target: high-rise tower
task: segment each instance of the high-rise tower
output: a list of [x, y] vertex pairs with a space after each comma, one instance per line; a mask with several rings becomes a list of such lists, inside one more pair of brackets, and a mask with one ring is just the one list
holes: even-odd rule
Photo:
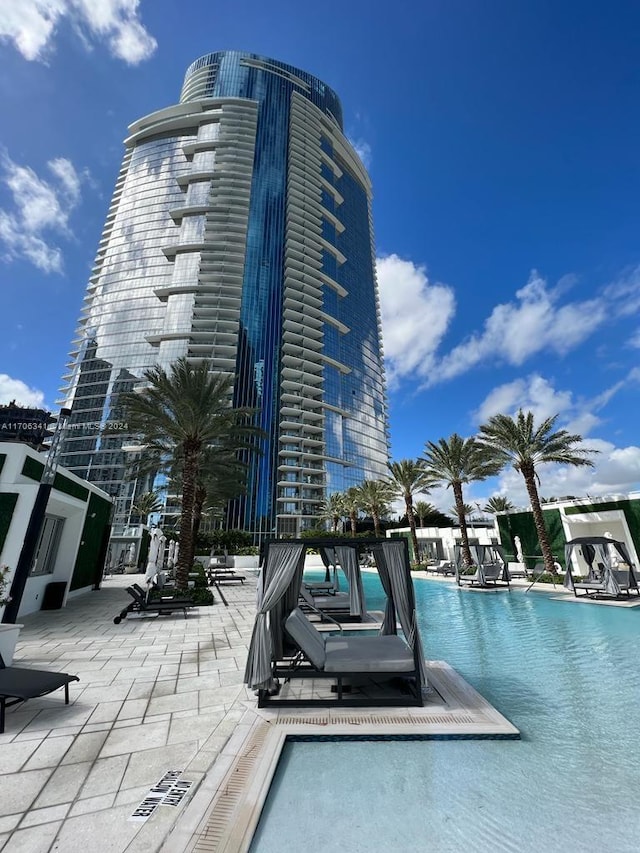
[[263, 534], [295, 534], [313, 524], [325, 495], [386, 474], [388, 447], [386, 402], [371, 217], [371, 186], [367, 172], [343, 133], [341, 104], [334, 91], [312, 75], [281, 62], [239, 52], [215, 52], [196, 60], [187, 71], [179, 104], [151, 114], [130, 125], [125, 154], [87, 290], [65, 389], [65, 403], [73, 412], [61, 463], [118, 497], [115, 523], [124, 521], [136, 487], [125, 475], [127, 431], [105, 432], [100, 425], [119, 420], [118, 394], [133, 387], [146, 368], [184, 356], [234, 376], [234, 404], [259, 408], [258, 421], [267, 436], [251, 470], [247, 497], [230, 507], [226, 524]]

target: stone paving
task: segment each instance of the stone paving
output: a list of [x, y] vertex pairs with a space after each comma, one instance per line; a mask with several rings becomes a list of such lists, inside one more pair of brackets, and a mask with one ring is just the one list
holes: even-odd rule
[[170, 616], [129, 616], [117, 626], [112, 619], [130, 599], [123, 588], [139, 576], [108, 577], [100, 591], [89, 592], [71, 600], [63, 610], [40, 612], [24, 618], [14, 664], [76, 673], [81, 681], [70, 684], [70, 705], [65, 705], [63, 690], [7, 710], [5, 733], [0, 736], [0, 849], [5, 853], [71, 853], [82, 850], [140, 853], [158, 849], [179, 816], [181, 808], [159, 808], [145, 824], [128, 820], [147, 792], [169, 770], [182, 770], [185, 777], [197, 785], [246, 715], [249, 695], [241, 680], [254, 617], [255, 586], [249, 572], [246, 584], [223, 586], [230, 607], [217, 604]]

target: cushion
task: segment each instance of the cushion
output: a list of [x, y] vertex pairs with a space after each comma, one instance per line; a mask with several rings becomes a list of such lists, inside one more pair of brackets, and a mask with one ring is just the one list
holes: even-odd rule
[[285, 630], [298, 646], [302, 650], [317, 669], [322, 670], [324, 666], [326, 654], [325, 649], [325, 640], [321, 633], [315, 628], [300, 609], [296, 608], [291, 613], [285, 622]]
[[349, 609], [350, 603], [350, 598], [348, 593], [337, 593], [334, 595], [313, 595], [312, 598], [313, 605], [320, 610], [342, 610]]
[[372, 637], [350, 637], [342, 639], [327, 639], [326, 644], [326, 658], [324, 668], [325, 672], [406, 672], [415, 670], [414, 656], [411, 649], [403, 639], [395, 635]]

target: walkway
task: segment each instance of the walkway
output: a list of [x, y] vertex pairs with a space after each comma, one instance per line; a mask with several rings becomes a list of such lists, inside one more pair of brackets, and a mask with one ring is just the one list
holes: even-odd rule
[[129, 818], [166, 771], [183, 770], [182, 776], [197, 785], [246, 714], [247, 691], [242, 684], [243, 667], [253, 622], [256, 589], [249, 573], [246, 585], [226, 585], [223, 592], [230, 604], [192, 610], [185, 620], [181, 614], [164, 617], [131, 616], [116, 627], [112, 619], [130, 599], [123, 588], [138, 576], [115, 576], [106, 580], [102, 590], [81, 595], [59, 611], [40, 612], [25, 618], [14, 663], [71, 672], [81, 678], [70, 686], [71, 705], [65, 707], [63, 691], [8, 710], [5, 733], [0, 736], [0, 849], [5, 853], [74, 853], [78, 851], [147, 853], [158, 848], [177, 818], [178, 808], [166, 805], [156, 809], [152, 820], [137, 823]]

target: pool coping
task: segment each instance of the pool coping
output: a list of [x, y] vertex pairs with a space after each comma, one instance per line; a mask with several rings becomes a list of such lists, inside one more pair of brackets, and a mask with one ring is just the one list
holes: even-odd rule
[[428, 661], [428, 678], [433, 690], [424, 708], [335, 708], [315, 710], [258, 709], [253, 701], [243, 703], [248, 712], [222, 751], [161, 848], [161, 853], [246, 853], [251, 845], [286, 739], [292, 737], [352, 737], [362, 738], [391, 737], [447, 739], [478, 738], [519, 739], [520, 731], [444, 661]]

